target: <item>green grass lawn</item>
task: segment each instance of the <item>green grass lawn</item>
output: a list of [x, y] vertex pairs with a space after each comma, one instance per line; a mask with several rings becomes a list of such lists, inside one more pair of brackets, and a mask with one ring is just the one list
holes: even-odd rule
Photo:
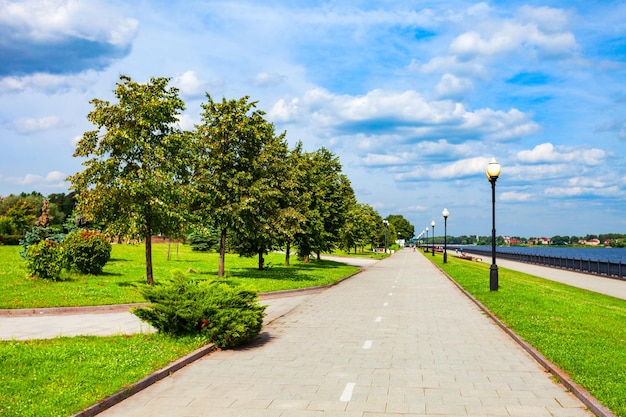
[[[143, 245], [113, 245], [111, 259], [104, 268], [102, 275], [95, 276], [64, 273], [61, 281], [55, 282], [29, 277], [16, 246], [0, 246], [0, 308], [20, 308], [86, 306], [144, 302], [136, 287], [145, 283], [145, 253]], [[284, 254], [273, 253], [266, 255], [266, 264], [269, 268], [262, 271], [257, 270], [257, 258], [246, 258], [228, 254], [224, 265], [226, 270], [224, 280], [257, 292], [268, 292], [330, 284], [357, 271], [358, 268], [331, 261], [315, 261], [305, 264], [294, 256], [290, 258], [290, 266], [285, 266]], [[216, 253], [193, 252], [188, 245], [172, 245], [170, 249], [170, 260], [167, 256], [168, 244], [154, 244], [153, 249], [153, 269], [155, 282], [171, 278], [173, 270], [183, 271], [198, 279], [216, 279], [219, 259]]]
[[[205, 341], [185, 338], [174, 339], [158, 334], [108, 337], [78, 337], [43, 340], [0, 342], [0, 417], [47, 416], [68, 416], [81, 410], [133, 383], [203, 345]], [[0, 246], [0, 308], [23, 308], [96, 305], [144, 302], [136, 287], [145, 285], [145, 258], [143, 245], [114, 245], [111, 259], [100, 276], [65, 274], [62, 281], [53, 282], [29, 277], [15, 246]], [[284, 266], [284, 254], [268, 254], [266, 258], [266, 270], [258, 271], [256, 258], [242, 258], [236, 255], [227, 255], [224, 281], [258, 292], [267, 292], [331, 284], [356, 272], [358, 268], [331, 261], [313, 261], [306, 264], [291, 256], [290, 266]], [[172, 245], [169, 261], [167, 244], [153, 245], [153, 268], [156, 283], [171, 278], [173, 270], [181, 270], [196, 279], [217, 279], [218, 257], [216, 253], [193, 252], [186, 245]]]
[[[496, 293], [489, 290], [489, 264], [472, 262], [448, 256], [448, 263], [443, 265], [441, 253], [432, 259], [450, 276], [491, 311], [512, 330], [567, 373], [577, 383], [585, 388], [618, 416], [626, 417], [626, 301], [499, 267], [499, 289]], [[590, 279], [604, 279], [590, 276]]]
[[187, 338], [176, 339], [157, 334], [131, 336], [58, 338], [49, 340], [16, 341], [0, 342], [0, 417], [56, 417], [70, 416], [133, 383], [202, 346], [204, 341]]

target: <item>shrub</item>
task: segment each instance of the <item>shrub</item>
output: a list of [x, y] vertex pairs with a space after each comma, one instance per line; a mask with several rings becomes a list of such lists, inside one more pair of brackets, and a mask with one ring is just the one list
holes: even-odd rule
[[19, 242], [22, 248], [19, 252], [19, 254], [23, 259], [27, 259], [27, 251], [28, 247], [32, 245], [40, 242], [44, 240], [51, 240], [57, 243], [61, 243], [65, 236], [62, 232], [55, 228], [51, 227], [34, 226], [31, 230], [27, 231], [24, 236]]
[[187, 240], [190, 244], [193, 251], [209, 251], [217, 246], [220, 238], [218, 234], [214, 230], [210, 229], [206, 229], [199, 231], [194, 231], [188, 235]]
[[46, 239], [29, 246], [26, 251], [26, 261], [27, 269], [31, 276], [36, 276], [43, 279], [58, 280], [63, 267], [64, 258], [63, 253], [63, 246], [49, 239]]
[[155, 327], [159, 332], [176, 336], [204, 335], [217, 346], [224, 349], [239, 346], [249, 342], [256, 338], [262, 328], [265, 306], [259, 305], [256, 293], [236, 289], [226, 284], [213, 281], [193, 281], [177, 271], [172, 281], [151, 287], [142, 287], [142, 294], [151, 304], [146, 307], [137, 307], [132, 310], [133, 314]]
[[97, 231], [83, 229], [81, 230], [76, 230], [67, 235], [63, 242], [65, 249], [66, 265], [68, 269], [73, 269], [86, 274], [97, 274], [101, 273], [103, 268], [110, 258], [112, 248], [110, 243], [106, 237]]

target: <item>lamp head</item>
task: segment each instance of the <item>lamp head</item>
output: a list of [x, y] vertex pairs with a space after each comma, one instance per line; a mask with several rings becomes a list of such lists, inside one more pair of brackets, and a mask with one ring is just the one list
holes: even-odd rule
[[442, 212], [442, 214], [445, 220], [446, 219], [448, 218], [450, 213], [449, 212], [445, 207]]
[[435, 221], [433, 221], [435, 220], [431, 221], [431, 225], [434, 229], [435, 225]]
[[501, 167], [499, 163], [497, 162], [495, 158], [492, 158], [487, 167], [486, 172], [487, 179], [490, 181], [495, 180], [499, 177], [501, 171]]

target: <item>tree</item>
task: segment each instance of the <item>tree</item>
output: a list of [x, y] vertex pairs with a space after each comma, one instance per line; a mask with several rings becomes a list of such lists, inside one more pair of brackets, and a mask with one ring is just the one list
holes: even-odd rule
[[387, 217], [387, 219], [395, 228], [397, 233], [392, 240], [394, 241], [399, 238], [407, 241], [411, 239], [414, 235], [415, 228], [412, 224], [401, 215], [396, 215], [392, 214]]
[[374, 210], [371, 205], [357, 203], [350, 208], [346, 216], [346, 220], [342, 229], [341, 236], [343, 247], [349, 252], [350, 248], [353, 247], [357, 253], [357, 247], [363, 247], [368, 243], [373, 245], [379, 233], [380, 227], [382, 223], [382, 219], [378, 213]]
[[234, 247], [241, 256], [258, 256], [258, 269], [262, 270], [264, 266], [264, 255], [277, 245], [279, 233], [284, 230], [285, 223], [290, 212], [289, 207], [285, 204], [282, 184], [287, 176], [287, 163], [288, 149], [284, 133], [279, 136], [274, 135], [273, 125], [269, 125], [264, 135], [258, 154], [255, 159], [251, 161], [251, 184], [247, 192], [248, 202], [240, 209], [240, 227], [234, 230]]
[[184, 103], [178, 96], [178, 89], [168, 86], [169, 78], [152, 78], [145, 84], [135, 83], [130, 77], [122, 75], [114, 92], [118, 102], [114, 103], [98, 99], [90, 100], [94, 108], [86, 118], [98, 128], [84, 133], [77, 145], [73, 156], [87, 158], [83, 163], [85, 169], [68, 178], [77, 194], [77, 199], [82, 215], [87, 219], [105, 223], [107, 232], [120, 237], [137, 238], [145, 240], [146, 268], [146, 278], [149, 285], [153, 284], [151, 237], [156, 234], [168, 235], [180, 229], [184, 216], [184, 203], [186, 199], [186, 180], [190, 156], [189, 137], [175, 128], [179, 114], [184, 108]]
[[6, 215], [10, 221], [15, 231], [20, 234], [24, 234], [35, 225], [36, 217], [34, 213], [36, 209], [28, 202], [22, 199], [18, 199], [16, 203], [7, 210]]
[[353, 190], [347, 177], [341, 173], [342, 167], [337, 157], [325, 148], [321, 148], [315, 152], [304, 154], [298, 170], [299, 180], [305, 185], [306, 193], [306, 207], [303, 213], [306, 219], [302, 231], [296, 237], [300, 255], [307, 261], [311, 253], [319, 253], [331, 250], [340, 243], [340, 231], [344, 224], [349, 207], [355, 204], [355, 198]]
[[[199, 216], [220, 232], [220, 258], [218, 270], [218, 277], [224, 276], [227, 230], [234, 230], [236, 234], [251, 229], [250, 222], [268, 215], [262, 213], [262, 204], [274, 204], [270, 197], [271, 179], [265, 169], [273, 170], [272, 160], [268, 159], [272, 152], [268, 149], [285, 140], [283, 135], [278, 140], [274, 137], [273, 126], [263, 119], [264, 112], [256, 109], [256, 102], [249, 102], [249, 96], [236, 100], [223, 100], [217, 103], [207, 94], [207, 103], [203, 104], [202, 124], [196, 127], [195, 138], [195, 152], [196, 158], [193, 170], [193, 182], [195, 193], [195, 202], [194, 207]], [[257, 235], [253, 237], [257, 242], [254, 246], [264, 246], [257, 241], [269, 237], [261, 232], [262, 226], [257, 225]], [[263, 222], [272, 222], [266, 216]], [[245, 242], [239, 239], [240, 246]]]
[[284, 179], [280, 184], [281, 190], [280, 209], [275, 224], [279, 243], [284, 244], [285, 252], [285, 264], [289, 267], [291, 246], [297, 235], [304, 232], [303, 227], [306, 220], [305, 212], [308, 205], [308, 194], [306, 189], [306, 185], [303, 181], [299, 181], [300, 176], [299, 171], [303, 158], [302, 143], [298, 142], [293, 150], [289, 152], [286, 162], [286, 170]]

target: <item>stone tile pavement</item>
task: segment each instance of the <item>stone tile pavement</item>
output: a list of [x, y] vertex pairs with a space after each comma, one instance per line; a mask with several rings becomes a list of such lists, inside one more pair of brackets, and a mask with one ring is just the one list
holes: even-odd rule
[[575, 396], [553, 380], [545, 370], [462, 293], [419, 252], [404, 250], [371, 266], [353, 278], [316, 294], [302, 295], [287, 314], [278, 316], [265, 327], [259, 341], [243, 349], [214, 352], [103, 412], [102, 416], [144, 417], [263, 416], [297, 417], [332, 416], [367, 417], [390, 416], [545, 416], [580, 417], [592, 415]]

